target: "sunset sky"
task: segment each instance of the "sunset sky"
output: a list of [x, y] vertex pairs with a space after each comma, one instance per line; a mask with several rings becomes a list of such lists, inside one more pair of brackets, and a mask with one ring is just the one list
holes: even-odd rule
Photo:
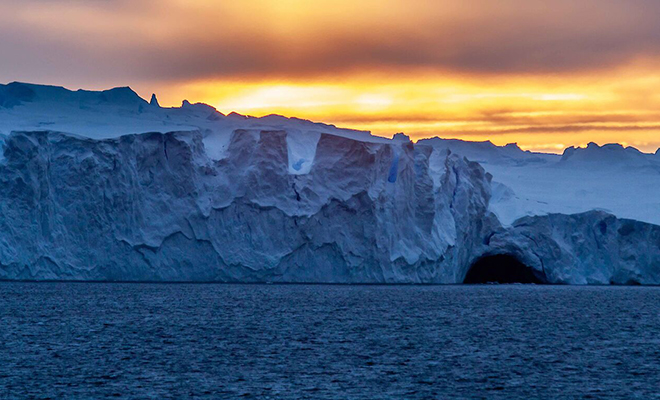
[[557, 152], [570, 145], [617, 142], [653, 152], [660, 144], [660, 1], [656, 0], [331, 0], [243, 0], [221, 1], [181, 0], [0, 0], [0, 82], [21, 81], [61, 85], [71, 88], [103, 89], [115, 86], [130, 86], [146, 99], [155, 92], [163, 106], [179, 105], [182, 99], [208, 103], [224, 113], [233, 111], [258, 116], [275, 113], [368, 130], [385, 137], [403, 131], [414, 139], [436, 136], [507, 143], [516, 141], [522, 148]]

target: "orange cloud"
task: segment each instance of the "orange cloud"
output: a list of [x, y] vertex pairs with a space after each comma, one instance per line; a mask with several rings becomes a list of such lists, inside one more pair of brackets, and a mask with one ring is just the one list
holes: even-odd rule
[[188, 93], [196, 100], [207, 102], [224, 112], [236, 111], [253, 115], [279, 114], [302, 117], [370, 131], [387, 137], [402, 131], [417, 139], [435, 135], [472, 140], [491, 140], [499, 145], [517, 141], [525, 149], [561, 151], [560, 145], [583, 145], [589, 142], [625, 142], [651, 152], [660, 146], [660, 99], [655, 95], [660, 89], [660, 74], [644, 63], [636, 63], [616, 70], [558, 76], [472, 76], [426, 73], [392, 75], [362, 74], [344, 75], [341, 80], [306, 80], [302, 82], [277, 80], [239, 81], [203, 81], [188, 83], [161, 94], [161, 103], [178, 104], [180, 93]]
[[624, 142], [649, 150], [659, 145], [658, 134], [660, 95], [660, 30], [657, 25], [660, 3], [656, 0], [557, 0], [552, 2], [531, 0], [405, 0], [246, 0], [240, 1], [156, 0], [0, 0], [0, 81], [19, 80], [98, 89], [129, 84], [146, 97], [157, 91], [162, 104], [178, 104], [182, 98], [210, 103], [222, 110], [259, 115], [277, 112], [369, 130], [385, 137], [402, 130], [416, 138], [436, 135], [480, 140], [489, 139], [499, 144], [514, 141], [529, 149], [556, 149], [564, 145], [614, 141]]

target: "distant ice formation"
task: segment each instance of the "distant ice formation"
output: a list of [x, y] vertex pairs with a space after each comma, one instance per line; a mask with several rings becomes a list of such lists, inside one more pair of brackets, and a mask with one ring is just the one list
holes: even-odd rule
[[185, 102], [178, 108], [161, 108], [155, 95], [147, 103], [128, 87], [94, 92], [12, 82], [0, 89], [0, 279], [69, 280], [278, 282], [461, 283], [474, 262], [488, 255], [507, 254], [522, 262], [543, 282], [581, 284], [660, 284], [660, 157], [617, 145], [565, 149], [564, 156], [526, 152], [513, 143], [507, 146], [434, 138], [413, 143], [402, 133], [389, 140], [354, 130], [274, 115], [258, 118], [234, 114], [224, 115], [208, 105]]

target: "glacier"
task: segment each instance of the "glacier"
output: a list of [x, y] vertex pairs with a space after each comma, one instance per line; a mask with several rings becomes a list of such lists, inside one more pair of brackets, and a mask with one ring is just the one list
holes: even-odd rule
[[414, 143], [401, 133], [388, 140], [365, 132], [275, 115], [258, 118], [233, 113], [226, 115], [207, 105], [184, 101], [180, 107], [162, 108], [154, 95], [149, 103], [127, 87], [96, 92], [14, 82], [0, 88], [0, 280], [34, 280], [373, 283], [462, 283], [474, 262], [497, 254], [508, 254], [526, 265], [542, 282], [572, 284], [660, 284], [660, 157], [627, 146], [590, 144], [587, 148], [567, 148], [563, 155], [523, 152], [518, 146], [433, 138]]

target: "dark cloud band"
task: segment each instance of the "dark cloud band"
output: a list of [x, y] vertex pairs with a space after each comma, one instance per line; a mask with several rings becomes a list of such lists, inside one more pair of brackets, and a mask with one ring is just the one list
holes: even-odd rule
[[[294, 78], [342, 74], [357, 70], [403, 70], [417, 68], [475, 74], [530, 74], [561, 73], [608, 68], [641, 57], [660, 56], [660, 29], [656, 19], [660, 12], [660, 2], [653, 0], [607, 0], [559, 1], [516, 0], [459, 2], [446, 0], [432, 1], [421, 0], [373, 2], [373, 7], [393, 7], [408, 10], [404, 16], [378, 20], [368, 14], [368, 6], [350, 23], [342, 23], [341, 13], [313, 14], [310, 20], [291, 20], [292, 28], [285, 34], [262, 21], [269, 21], [268, 10], [256, 20], [245, 13], [228, 14], [221, 3], [204, 11], [179, 14], [172, 4], [173, 13], [157, 12], [156, 3], [148, 0], [99, 0], [92, 2], [69, 0], [34, 0], [17, 3], [0, 0], [0, 6], [13, 15], [0, 22], [1, 79], [10, 80], [17, 74], [32, 71], [44, 76], [39, 60], [47, 60], [50, 73], [58, 77], [69, 74], [92, 79], [97, 75], [105, 79], [175, 81], [235, 77], [277, 77]], [[42, 24], [28, 17], [46, 4], [51, 5], [52, 21], [61, 19], [70, 25], [66, 31], [56, 23]], [[84, 18], [115, 21], [116, 29], [94, 30]], [[73, 8], [78, 19], [68, 17]], [[160, 2], [161, 9], [173, 0]]]

